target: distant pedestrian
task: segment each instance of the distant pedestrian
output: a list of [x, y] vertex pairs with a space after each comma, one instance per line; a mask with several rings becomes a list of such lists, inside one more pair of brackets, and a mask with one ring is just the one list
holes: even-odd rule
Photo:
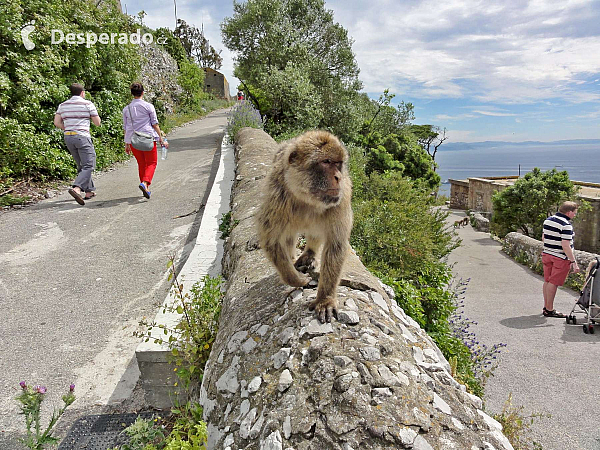
[[574, 233], [571, 221], [577, 214], [578, 204], [574, 202], [568, 201], [562, 204], [556, 214], [546, 219], [543, 224], [543, 233], [542, 237], [543, 247], [542, 260], [544, 272], [544, 279], [543, 292], [544, 302], [543, 315], [547, 317], [565, 318], [564, 314], [557, 312], [554, 308], [554, 301], [558, 286], [562, 286], [571, 270], [576, 274], [580, 270], [574, 255], [573, 245]]
[[241, 91], [238, 91], [237, 94], [237, 100], [240, 101], [243, 99], [243, 95]]
[[85, 100], [85, 91], [82, 85], [75, 83], [70, 86], [71, 98], [59, 105], [54, 117], [54, 125], [58, 128], [64, 130], [64, 138], [66, 146], [76, 162], [77, 168], [77, 176], [68, 192], [80, 205], [84, 205], [86, 201], [95, 196], [95, 188], [92, 177], [96, 162], [96, 154], [89, 130], [91, 121], [95, 126], [99, 126], [101, 122], [97, 109], [91, 101]]
[[[137, 161], [138, 167], [140, 184], [138, 185], [145, 198], [150, 199], [151, 191], [147, 188], [151, 185], [157, 163], [157, 150], [156, 141], [168, 148], [169, 144], [162, 138], [155, 109], [153, 105], [143, 100], [144, 89], [142, 84], [135, 82], [130, 87], [130, 92], [134, 98], [123, 110], [123, 124], [125, 132], [125, 151], [130, 154], [133, 154]], [[132, 138], [135, 131], [151, 135], [154, 138], [153, 147], [149, 149], [139, 148], [135, 148], [132, 144]]]

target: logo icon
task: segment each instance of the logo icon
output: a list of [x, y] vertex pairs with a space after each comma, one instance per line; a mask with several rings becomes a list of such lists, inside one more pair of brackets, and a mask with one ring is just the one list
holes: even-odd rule
[[34, 25], [36, 20], [32, 20], [32, 21], [24, 26], [21, 30], [21, 35], [22, 41], [26, 49], [30, 51], [31, 50], [35, 48], [35, 43], [30, 40], [29, 36], [35, 29]]

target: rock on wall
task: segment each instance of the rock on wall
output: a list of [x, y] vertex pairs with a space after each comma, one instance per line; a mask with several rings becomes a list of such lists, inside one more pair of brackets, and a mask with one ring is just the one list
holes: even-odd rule
[[340, 306], [339, 319], [329, 324], [320, 324], [308, 310], [308, 302], [316, 296], [316, 281], [301, 290], [281, 284], [274, 269], [257, 247], [254, 221], [264, 180], [277, 144], [261, 130], [245, 128], [238, 135], [236, 180], [232, 194], [232, 219], [240, 221], [227, 241], [224, 271], [229, 281], [220, 319], [220, 328], [204, 375], [200, 396], [209, 433], [208, 449], [401, 449], [512, 449], [499, 424], [483, 412], [481, 399], [466, 392], [464, 387], [452, 378], [449, 365], [430, 338], [392, 299], [393, 292], [367, 271], [355, 255], [351, 255], [344, 268], [341, 285], [338, 290]]
[[478, 231], [486, 232], [490, 232], [490, 221], [479, 212], [470, 212], [469, 216], [470, 216], [472, 226]]
[[166, 112], [172, 113], [176, 102], [183, 91], [177, 80], [179, 72], [177, 62], [172, 58], [170, 54], [155, 44], [147, 44], [141, 43], [139, 49], [140, 54], [142, 58], [142, 65], [140, 78], [145, 90], [144, 99], [149, 102], [153, 103], [158, 110], [157, 100], [161, 102]]

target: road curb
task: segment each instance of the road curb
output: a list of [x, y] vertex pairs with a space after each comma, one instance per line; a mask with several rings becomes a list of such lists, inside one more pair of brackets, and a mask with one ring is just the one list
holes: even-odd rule
[[[179, 280], [183, 285], [185, 294], [192, 286], [206, 275], [215, 276], [221, 273], [221, 262], [223, 255], [223, 241], [219, 236], [219, 222], [222, 216], [230, 210], [230, 199], [234, 176], [235, 165], [233, 145], [228, 143], [228, 138], [226, 134], [222, 140], [219, 166], [207, 199], [194, 247], [178, 275]], [[169, 409], [174, 403], [175, 397], [182, 397], [175, 385], [177, 378], [172, 365], [167, 360], [169, 352], [168, 344], [169, 334], [164, 334], [164, 329], [173, 329], [180, 321], [183, 316], [168, 311], [176, 300], [168, 293], [155, 318], [156, 326], [152, 330], [150, 340], [140, 343], [136, 349], [136, 357], [140, 373], [140, 380], [146, 405], [158, 409]], [[158, 343], [156, 339], [162, 339], [164, 343]]]

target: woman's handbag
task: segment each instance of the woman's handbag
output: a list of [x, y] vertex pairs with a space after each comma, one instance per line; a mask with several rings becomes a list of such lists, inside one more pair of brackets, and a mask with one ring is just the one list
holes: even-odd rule
[[[154, 137], [150, 134], [144, 132], [136, 131], [134, 128], [133, 134], [131, 138], [131, 145], [136, 149], [142, 151], [149, 151], [153, 150], [154, 146]], [[129, 114], [132, 122], [132, 128], [133, 126], [133, 118], [131, 112], [130, 105], [128, 105]]]

